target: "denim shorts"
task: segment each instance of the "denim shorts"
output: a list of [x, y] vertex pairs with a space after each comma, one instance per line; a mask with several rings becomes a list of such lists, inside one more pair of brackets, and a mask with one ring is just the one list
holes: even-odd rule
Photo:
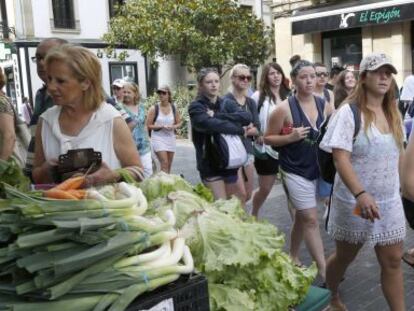
[[215, 175], [217, 176], [201, 176], [202, 181], [205, 183], [207, 182], [224, 181], [225, 184], [233, 184], [237, 182], [238, 178], [238, 174], [237, 170], [233, 173], [235, 174], [231, 174], [223, 176]]

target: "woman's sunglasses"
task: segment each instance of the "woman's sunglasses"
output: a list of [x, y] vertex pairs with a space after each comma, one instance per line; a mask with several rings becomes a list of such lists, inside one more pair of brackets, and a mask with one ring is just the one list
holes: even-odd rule
[[240, 81], [244, 81], [245, 80], [250, 81], [252, 80], [252, 76], [248, 75], [238, 75], [237, 77]]
[[316, 76], [319, 77], [328, 77], [329, 75], [329, 73], [327, 72], [316, 72]]
[[164, 95], [168, 94], [168, 92], [160, 90], [158, 90], [157, 93], [159, 95]]

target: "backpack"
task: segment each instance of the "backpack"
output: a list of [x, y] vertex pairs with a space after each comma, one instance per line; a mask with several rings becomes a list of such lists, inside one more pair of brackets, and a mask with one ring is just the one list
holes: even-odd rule
[[[158, 117], [159, 113], [159, 105], [158, 103], [154, 105], [154, 110], [155, 108], [154, 114], [155, 112], [154, 117], [153, 123], [154, 125]], [[171, 104], [172, 108], [172, 110], [174, 117], [174, 121], [176, 124], [177, 119], [176, 118], [176, 106], [173, 104]], [[151, 138], [151, 134], [152, 130], [148, 130], [148, 133]], [[155, 129], [152, 131], [158, 131], [161, 129]]]
[[331, 97], [328, 89], [326, 88], [324, 88], [323, 91], [323, 93], [327, 103], [328, 104], [330, 103]]
[[[318, 145], [317, 152], [317, 157], [320, 175], [323, 180], [333, 185], [336, 172], [336, 170], [333, 159], [332, 153], [323, 150], [319, 147], [322, 140], [327, 131], [328, 124], [331, 116], [328, 116], [324, 122], [321, 126], [320, 131], [316, 143]], [[355, 103], [349, 104], [349, 105], [353, 113], [355, 128], [353, 138], [353, 142], [354, 142], [358, 133], [360, 129], [361, 123], [361, 117], [359, 109]]]

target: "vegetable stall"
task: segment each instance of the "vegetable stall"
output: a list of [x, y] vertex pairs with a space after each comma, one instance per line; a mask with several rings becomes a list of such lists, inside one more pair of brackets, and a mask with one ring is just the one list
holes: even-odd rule
[[203, 290], [209, 302], [194, 303], [189, 310], [288, 310], [303, 301], [316, 275], [316, 267], [303, 268], [295, 266], [283, 249], [285, 237], [271, 224], [257, 221], [245, 213], [237, 199], [213, 201], [211, 193], [203, 185], [192, 186], [181, 177], [160, 173], [138, 184], [124, 176], [125, 182], [94, 188], [82, 189], [82, 178], [74, 178], [46, 191], [31, 191], [11, 163], [1, 162], [0, 166], [1, 194], [4, 198], [0, 200], [0, 310], [28, 311], [43, 310], [126, 310], [150, 297], [165, 297], [165, 292], [179, 286], [183, 288], [196, 277], [200, 286], [200, 277], [207, 278], [208, 284]]

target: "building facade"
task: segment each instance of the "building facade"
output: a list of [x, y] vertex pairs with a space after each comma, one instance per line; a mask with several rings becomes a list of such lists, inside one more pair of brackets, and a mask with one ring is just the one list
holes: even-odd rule
[[402, 85], [403, 79], [413, 71], [414, 43], [414, 0], [388, 0], [380, 1], [372, 0], [350, 1], [320, 1], [286, 0], [273, 0], [272, 8], [275, 28], [276, 59], [286, 71], [290, 71], [289, 57], [297, 53], [303, 58], [313, 61], [323, 61], [329, 68], [336, 64], [349, 67], [358, 70], [361, 59], [366, 55], [372, 52], [383, 52], [389, 55], [398, 71], [396, 78], [398, 85]]
[[0, 4], [5, 1], [5, 7], [1, 6], [7, 13], [8, 26], [15, 31], [6, 41], [5, 49], [9, 54], [2, 59], [0, 52], [0, 65], [6, 73], [8, 80], [7, 93], [19, 107], [23, 97], [27, 97], [33, 102], [36, 91], [41, 87], [43, 82], [37, 77], [36, 64], [31, 60], [35, 55], [36, 48], [39, 42], [46, 38], [55, 37], [63, 38], [74, 44], [78, 44], [86, 47], [96, 54], [102, 65], [102, 81], [105, 92], [110, 96], [112, 81], [119, 78], [138, 83], [142, 94], [145, 98], [147, 91], [148, 72], [146, 59], [138, 51], [130, 49], [125, 51], [129, 54], [125, 60], [119, 61], [118, 54], [126, 50], [121, 47], [110, 53], [105, 52], [106, 45], [101, 39], [104, 33], [108, 31], [109, 18], [114, 14], [115, 4], [123, 1], [109, 0], [90, 0], [86, 1], [76, 0], [18, 0], [10, 1], [0, 0]]

